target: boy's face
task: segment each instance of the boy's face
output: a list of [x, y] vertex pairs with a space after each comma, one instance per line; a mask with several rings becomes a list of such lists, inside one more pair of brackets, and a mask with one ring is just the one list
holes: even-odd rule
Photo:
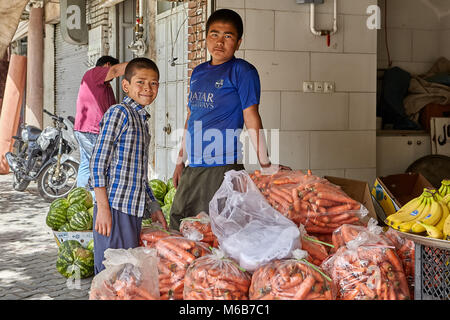
[[151, 69], [136, 69], [132, 77], [130, 82], [124, 78], [122, 81], [122, 88], [125, 93], [136, 102], [141, 105], [144, 106], [151, 104], [156, 98], [158, 92], [159, 84], [158, 79], [159, 81], [158, 73]]
[[212, 57], [212, 64], [216, 65], [224, 63], [228, 61], [233, 57], [235, 52], [239, 49], [242, 39], [238, 39], [238, 34], [236, 29], [233, 24], [225, 22], [218, 21], [211, 24], [209, 28], [207, 36], [206, 41], [207, 48]]

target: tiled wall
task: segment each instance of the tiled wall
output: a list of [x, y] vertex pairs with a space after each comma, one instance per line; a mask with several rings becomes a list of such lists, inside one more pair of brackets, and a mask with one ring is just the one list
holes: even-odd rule
[[[379, 5], [383, 12], [382, 27], [379, 31], [378, 44], [378, 64], [380, 68], [386, 68], [388, 65], [388, 58], [385, 41], [385, 23], [387, 23], [388, 43], [392, 66], [397, 66], [413, 74], [419, 74], [426, 73], [441, 55], [450, 60], [450, 11], [446, 16], [438, 17], [446, 12], [441, 8], [437, 7], [433, 8], [432, 3], [439, 3], [434, 0], [430, 1], [418, 0], [389, 0], [387, 3], [387, 22], [384, 18], [384, 13], [386, 0], [380, 0]], [[446, 1], [441, 3], [444, 5]]]
[[[279, 145], [280, 162], [295, 169], [311, 169], [316, 175], [331, 175], [362, 180], [372, 184], [376, 176], [376, 99], [377, 31], [368, 29], [366, 25], [367, 15], [366, 10], [369, 5], [376, 4], [377, 0], [338, 0], [338, 32], [331, 37], [331, 46], [327, 47], [325, 37], [316, 37], [310, 32], [309, 21], [309, 5], [298, 5], [295, 0], [216, 0], [216, 8], [228, 8], [236, 10], [244, 20], [244, 39], [240, 49], [236, 55], [247, 60], [256, 66], [260, 75], [262, 88], [260, 111], [265, 129], [279, 129]], [[333, 0], [325, 0], [325, 4], [316, 6], [316, 29], [330, 29], [332, 24]], [[303, 81], [315, 81], [334, 81], [336, 92], [331, 94], [319, 93], [304, 93], [302, 87]], [[249, 146], [247, 156], [253, 151]], [[256, 166], [246, 165], [250, 170]]]

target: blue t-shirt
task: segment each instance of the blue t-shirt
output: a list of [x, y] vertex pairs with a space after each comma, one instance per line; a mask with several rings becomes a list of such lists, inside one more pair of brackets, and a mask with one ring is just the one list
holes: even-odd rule
[[242, 145], [239, 139], [244, 123], [243, 110], [260, 102], [260, 80], [256, 68], [245, 60], [234, 57], [230, 60], [220, 65], [212, 65], [208, 62], [202, 63], [193, 70], [190, 82], [190, 89], [188, 106], [190, 110], [186, 139], [186, 148], [188, 155], [189, 165], [193, 167], [209, 167], [237, 163], [242, 163]]

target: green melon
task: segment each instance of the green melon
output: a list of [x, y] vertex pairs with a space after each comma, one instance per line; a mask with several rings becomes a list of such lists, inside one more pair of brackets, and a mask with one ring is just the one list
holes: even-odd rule
[[176, 189], [175, 188], [171, 188], [167, 193], [164, 198], [164, 205], [168, 205], [168, 204], [172, 205], [173, 200], [176, 193]]
[[72, 203], [67, 210], [67, 220], [68, 218], [69, 222], [74, 215], [74, 214], [80, 211], [86, 211], [88, 210], [84, 204], [80, 203]]
[[173, 179], [174, 178], [170, 178], [167, 182], [167, 190], [169, 190], [173, 188], [174, 188]]
[[94, 255], [92, 251], [87, 249], [83, 248], [79, 242], [74, 240], [67, 240], [61, 244], [58, 251], [58, 255], [56, 263], [56, 267], [58, 271], [62, 275], [67, 278], [72, 277], [76, 279], [85, 278], [90, 277], [94, 272]]
[[94, 240], [92, 239], [88, 242], [87, 249], [93, 251], [94, 249]]
[[57, 230], [63, 225], [68, 222], [67, 217], [67, 208], [68, 210], [70, 204], [69, 203], [65, 198], [61, 198], [53, 201], [50, 207], [46, 217], [46, 224], [53, 230]]
[[58, 230], [58, 231], [63, 232], [67, 232], [72, 231], [72, 227], [71, 229], [70, 224], [71, 223], [67, 222], [61, 226]]
[[157, 179], [153, 179], [149, 181], [149, 185], [156, 199], [162, 202], [164, 201], [164, 196], [166, 195], [167, 191], [167, 187], [164, 181]]
[[74, 214], [69, 223], [72, 230], [77, 231], [81, 231], [92, 230], [93, 224], [93, 220], [90, 214], [89, 214], [86, 209], [85, 211], [80, 211]]
[[171, 204], [167, 204], [163, 206], [162, 205], [161, 209], [163, 213], [168, 226], [170, 225], [170, 214]]
[[74, 189], [68, 194], [67, 199], [71, 205], [75, 203], [79, 203], [84, 204], [87, 208], [91, 208], [93, 205], [93, 200], [92, 195], [86, 188], [82, 187], [78, 187]]
[[95, 207], [92, 207], [87, 210], [90, 215], [92, 218], [93, 220], [94, 208]]

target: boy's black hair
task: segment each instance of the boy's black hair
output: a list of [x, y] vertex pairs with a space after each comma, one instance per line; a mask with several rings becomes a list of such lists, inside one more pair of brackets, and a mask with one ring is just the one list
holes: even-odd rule
[[115, 65], [119, 63], [119, 60], [113, 57], [109, 56], [103, 56], [99, 58], [96, 63], [96, 67], [99, 66], [103, 66], [107, 63], [109, 62], [112, 65], [110, 66]]
[[133, 58], [130, 62], [129, 61], [125, 69], [124, 78], [129, 82], [131, 82], [131, 79], [135, 73], [135, 70], [140, 69], [149, 69], [154, 70], [158, 75], [158, 79], [159, 77], [159, 70], [156, 64], [150, 59], [143, 57]]
[[223, 22], [230, 23], [235, 27], [238, 34], [238, 39], [236, 40], [241, 40], [243, 33], [243, 24], [242, 19], [238, 13], [232, 10], [228, 9], [220, 9], [218, 10], [213, 12], [209, 18], [208, 19], [206, 25], [206, 34], [208, 34], [209, 28], [212, 23], [217, 22]]

